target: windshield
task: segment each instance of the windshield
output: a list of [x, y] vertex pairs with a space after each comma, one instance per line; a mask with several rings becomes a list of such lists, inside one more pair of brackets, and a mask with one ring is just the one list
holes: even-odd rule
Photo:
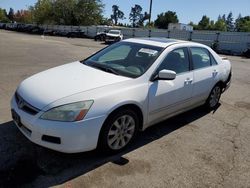
[[120, 31], [117, 31], [111, 30], [107, 33], [114, 34], [120, 34]]
[[146, 72], [149, 67], [150, 67], [160, 54], [164, 48], [159, 47], [142, 44], [133, 43], [127, 42], [118, 42], [106, 48], [95, 54], [82, 62], [87, 65], [104, 71], [123, 76], [131, 77], [132, 78], [136, 78], [140, 76]]

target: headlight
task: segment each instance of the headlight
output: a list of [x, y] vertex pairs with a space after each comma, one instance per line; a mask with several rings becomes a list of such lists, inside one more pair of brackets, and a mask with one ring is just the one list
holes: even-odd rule
[[93, 103], [93, 101], [82, 101], [84, 102], [79, 102], [68, 104], [53, 108], [44, 113], [44, 114], [39, 118], [47, 120], [59, 121], [70, 122], [79, 121], [83, 119], [87, 113]]

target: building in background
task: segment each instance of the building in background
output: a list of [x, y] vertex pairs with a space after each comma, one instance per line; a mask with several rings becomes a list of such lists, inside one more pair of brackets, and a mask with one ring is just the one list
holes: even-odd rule
[[193, 26], [187, 24], [177, 23], [169, 23], [168, 28], [168, 30], [174, 30], [189, 31], [193, 31]]

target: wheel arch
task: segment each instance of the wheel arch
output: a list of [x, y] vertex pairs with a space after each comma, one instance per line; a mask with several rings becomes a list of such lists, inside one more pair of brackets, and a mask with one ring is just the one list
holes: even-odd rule
[[137, 104], [133, 103], [125, 103], [127, 104], [123, 104], [116, 106], [110, 110], [105, 120], [104, 121], [100, 130], [98, 138], [97, 147], [100, 147], [100, 140], [101, 134], [104, 129], [105, 125], [104, 127], [105, 124], [109, 119], [112, 115], [123, 109], [133, 109], [131, 110], [135, 111], [139, 118], [139, 125], [138, 129], [141, 130], [143, 130], [143, 122], [144, 118], [142, 109]]
[[106, 119], [104, 122], [105, 123], [108, 118], [113, 114], [123, 109], [130, 109], [132, 110], [138, 115], [140, 124], [139, 125], [139, 130], [142, 130], [144, 121], [144, 117], [142, 109], [138, 104], [134, 103], [130, 102], [132, 103], [119, 104], [121, 105], [116, 106], [110, 110]]
[[123, 109], [131, 109], [138, 115], [139, 119], [139, 130], [143, 130], [144, 118], [143, 110], [142, 109], [138, 104], [131, 102], [127, 103], [125, 103], [118, 105], [115, 106], [111, 109], [110, 110], [107, 114], [107, 116], [103, 124], [100, 132], [102, 131], [103, 127], [108, 119], [114, 114]]
[[221, 88], [222, 90], [224, 86], [224, 82], [221, 80], [217, 82], [213, 87], [213, 88], [217, 85], [219, 85]]

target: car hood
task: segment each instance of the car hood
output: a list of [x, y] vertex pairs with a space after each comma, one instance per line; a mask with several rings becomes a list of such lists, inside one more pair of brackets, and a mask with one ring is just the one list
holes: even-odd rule
[[117, 34], [113, 34], [107, 33], [106, 36], [115, 37], [119, 37], [121, 35]]
[[20, 96], [27, 102], [38, 109], [42, 109], [51, 103], [63, 98], [79, 93], [95, 89], [109, 85], [129, 80], [130, 78], [117, 75], [105, 72], [85, 65], [79, 62], [76, 62], [64, 65], [47, 70], [32, 76], [23, 81], [19, 86], [17, 91]]

